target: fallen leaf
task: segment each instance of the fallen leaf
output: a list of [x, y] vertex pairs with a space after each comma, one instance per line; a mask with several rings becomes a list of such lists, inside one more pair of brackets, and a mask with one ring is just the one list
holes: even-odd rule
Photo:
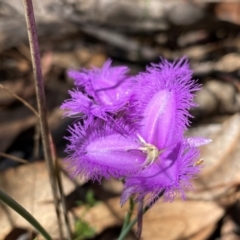
[[236, 224], [228, 215], [223, 221], [223, 225], [221, 231], [221, 240], [239, 240], [238, 228], [239, 228], [238, 224]]
[[[210, 225], [214, 226], [224, 213], [224, 210], [214, 202], [198, 201], [187, 201], [177, 200], [171, 203], [159, 201], [143, 216], [143, 228], [142, 239], [147, 240], [149, 239], [154, 240], [165, 239], [163, 240], [185, 239], [197, 233], [202, 230], [205, 230]], [[96, 231], [96, 233], [100, 233], [107, 227], [115, 225], [121, 225], [128, 208], [128, 203], [121, 208], [119, 202], [119, 198], [114, 198], [98, 204], [89, 210], [84, 214], [84, 209], [79, 207], [74, 209], [74, 213], [78, 216], [81, 217], [91, 225]], [[205, 236], [212, 234], [209, 230]], [[137, 215], [134, 212], [134, 217]]]
[[239, 70], [240, 66], [240, 54], [236, 53], [229, 53], [225, 55], [217, 62], [216, 62], [215, 66], [215, 70], [220, 71], [227, 72], [231, 72]]
[[240, 139], [240, 114], [235, 114], [222, 124], [221, 129], [209, 136], [207, 136], [213, 140], [213, 142], [201, 148], [201, 156], [204, 160], [203, 168], [200, 174], [196, 180], [195, 179], [196, 193], [189, 192], [188, 196], [195, 199], [200, 199], [213, 200], [217, 198], [218, 200], [223, 199], [227, 196], [231, 197], [230, 196], [235, 193], [235, 189], [238, 184], [240, 184], [240, 174], [239, 176], [240, 168], [240, 147], [239, 143]]
[[223, 2], [225, 1], [220, 1], [215, 5], [214, 10], [214, 11], [217, 17], [218, 18], [222, 20], [231, 22], [236, 24], [240, 24], [239, 12], [240, 4], [238, 1], [229, 1]]
[[[52, 193], [49, 181], [48, 171], [44, 162], [35, 162], [35, 163], [24, 165], [1, 172], [0, 185], [1, 189], [7, 193], [19, 203], [33, 215], [43, 226], [50, 234], [54, 239], [58, 239], [59, 236], [56, 215], [53, 202]], [[4, 236], [11, 231], [12, 227], [11, 221], [14, 226], [32, 228], [29, 223], [11, 209], [7, 207], [8, 215], [0, 205], [0, 224], [1, 228], [0, 235], [0, 239], [4, 239]], [[65, 195], [69, 194], [70, 192], [74, 190], [75, 186], [65, 175], [62, 175], [62, 179], [64, 188]]]

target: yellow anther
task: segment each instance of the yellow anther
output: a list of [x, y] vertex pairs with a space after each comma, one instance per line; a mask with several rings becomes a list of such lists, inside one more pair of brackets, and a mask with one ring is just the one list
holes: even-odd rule
[[138, 137], [140, 141], [140, 142], [143, 146], [144, 147], [140, 147], [139, 150], [140, 150], [147, 154], [146, 160], [140, 165], [144, 167], [151, 165], [159, 156], [164, 150], [160, 150], [155, 146], [153, 144], [147, 143], [139, 134]]
[[147, 156], [145, 160], [141, 165], [143, 168], [150, 165], [158, 158], [161, 153], [165, 151], [165, 149], [159, 150], [155, 145], [148, 143], [139, 135], [137, 135], [138, 138], [140, 143], [142, 146], [136, 149], [137, 148], [128, 148], [127, 151], [134, 150], [139, 150], [147, 154]]
[[198, 160], [194, 163], [194, 166], [198, 166], [202, 164], [204, 161], [204, 159], [202, 158]]

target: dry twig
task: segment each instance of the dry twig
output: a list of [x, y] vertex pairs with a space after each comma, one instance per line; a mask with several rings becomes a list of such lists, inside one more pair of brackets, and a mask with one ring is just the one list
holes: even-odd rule
[[37, 33], [35, 20], [33, 6], [31, 0], [23, 0], [26, 21], [27, 25], [31, 56], [32, 60], [33, 71], [35, 84], [37, 101], [38, 105], [40, 126], [41, 133], [44, 152], [45, 159], [47, 164], [49, 175], [54, 201], [55, 209], [57, 217], [59, 229], [60, 239], [63, 239], [63, 233], [61, 221], [61, 213], [58, 204], [58, 190], [57, 183], [55, 175], [55, 170], [53, 157], [51, 152], [50, 139], [49, 140], [50, 133], [48, 124], [47, 119], [47, 114], [45, 96], [43, 80], [41, 68], [41, 63], [39, 50]]
[[0, 156], [7, 158], [20, 163], [24, 163], [24, 164], [28, 163], [28, 161], [24, 159], [11, 155], [4, 153], [0, 152]]
[[17, 99], [25, 105], [29, 110], [33, 112], [35, 116], [39, 117], [39, 115], [37, 111], [28, 103], [22, 98], [14, 93], [10, 90], [1, 84], [0, 83], [0, 88], [4, 90], [10, 94], [15, 98]]

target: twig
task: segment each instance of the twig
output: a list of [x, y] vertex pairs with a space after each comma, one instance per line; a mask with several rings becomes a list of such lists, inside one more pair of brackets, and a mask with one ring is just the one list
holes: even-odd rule
[[49, 137], [50, 139], [51, 148], [52, 156], [54, 160], [55, 165], [56, 177], [59, 189], [60, 199], [62, 206], [64, 218], [66, 229], [67, 234], [67, 238], [68, 240], [72, 240], [70, 224], [69, 220], [68, 215], [65, 198], [64, 194], [63, 189], [62, 181], [60, 175], [60, 169], [58, 161], [54, 144], [52, 140], [51, 134]]
[[143, 214], [143, 199], [141, 199], [140, 201], [139, 199], [138, 206], [138, 211], [137, 220], [138, 218], [137, 225], [137, 232], [136, 234], [138, 239], [140, 239], [140, 238], [142, 231]]
[[24, 159], [11, 155], [4, 153], [0, 152], [0, 156], [11, 159], [12, 160], [17, 162], [24, 163], [24, 164], [28, 163], [28, 161]]
[[58, 164], [57, 158], [55, 162], [56, 174], [59, 190], [60, 196], [60, 200], [62, 204], [64, 218], [67, 234], [67, 238], [68, 240], [72, 240], [71, 231], [70, 223], [69, 221], [68, 214], [67, 210], [65, 197], [64, 195], [62, 181], [60, 175], [59, 162]]
[[33, 112], [35, 116], [39, 117], [39, 115], [37, 111], [28, 103], [22, 98], [14, 93], [10, 90], [1, 84], [0, 83], [0, 88], [4, 90], [10, 94], [15, 98], [17, 99], [25, 105], [29, 110]]
[[35, 126], [35, 131], [33, 139], [34, 141], [33, 155], [34, 159], [37, 159], [39, 156], [39, 152], [40, 136], [40, 130], [38, 122]]
[[29, 48], [25, 45], [23, 44], [22, 44], [17, 48], [20, 53], [28, 60], [31, 61], [31, 56]]
[[50, 134], [49, 128], [47, 120], [47, 112], [46, 108], [45, 95], [43, 81], [41, 67], [41, 63], [38, 42], [36, 26], [33, 7], [31, 0], [23, 0], [24, 9], [28, 32], [28, 36], [30, 45], [30, 49], [32, 61], [33, 71], [35, 84], [37, 101], [38, 105], [40, 126], [41, 133], [44, 153], [44, 156], [47, 164], [50, 181], [51, 186], [54, 200], [55, 209], [57, 217], [58, 225], [59, 229], [60, 239], [63, 239], [63, 232], [61, 222], [60, 212], [58, 204], [57, 184], [55, 176], [55, 172], [54, 165], [51, 153], [49, 136]]

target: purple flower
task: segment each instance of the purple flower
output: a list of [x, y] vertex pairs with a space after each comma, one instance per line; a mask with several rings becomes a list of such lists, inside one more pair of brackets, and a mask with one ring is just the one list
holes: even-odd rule
[[[192, 78], [192, 73], [185, 58], [182, 59], [173, 63], [164, 60], [159, 64], [153, 64], [147, 68], [147, 71], [136, 76], [134, 80], [135, 84], [129, 85], [133, 88], [127, 91], [131, 94], [122, 94], [124, 100], [128, 95], [128, 104], [124, 107], [131, 107], [131, 110], [126, 109], [124, 116], [115, 113], [114, 118], [119, 128], [115, 128], [114, 124], [110, 121], [104, 123], [98, 120], [93, 121], [87, 129], [76, 123], [70, 130], [71, 134], [69, 138], [70, 143], [68, 149], [70, 155], [68, 159], [69, 165], [74, 174], [78, 174], [91, 179], [100, 181], [102, 177], [108, 178], [111, 176], [125, 179], [124, 189], [121, 199], [121, 204], [124, 204], [129, 197], [133, 195], [136, 200], [142, 200], [146, 195], [150, 201], [158, 199], [159, 193], [164, 192], [166, 199], [172, 200], [176, 192], [180, 192], [184, 197], [184, 189], [191, 187], [190, 179], [199, 171], [199, 166], [195, 164], [199, 156], [198, 146], [209, 143], [210, 140], [202, 138], [188, 138], [184, 137], [184, 132], [189, 125], [189, 109], [196, 105], [193, 100], [193, 93], [201, 88]], [[128, 119], [132, 118], [133, 122], [138, 120], [138, 123], [134, 125], [130, 124], [125, 120], [126, 114]], [[97, 80], [102, 73], [101, 71], [94, 75]], [[111, 98], [113, 106], [117, 98]], [[92, 74], [89, 78], [93, 81]], [[86, 73], [85, 79], [88, 78]]]
[[67, 148], [67, 152], [71, 155], [67, 159], [68, 167], [74, 176], [79, 175], [89, 179], [101, 181], [102, 177], [108, 178], [111, 176], [118, 178], [124, 177], [138, 171], [140, 165], [146, 155], [137, 149], [141, 146], [131, 134], [131, 130], [119, 123], [118, 123], [121, 127], [122, 133], [118, 132], [115, 127], [101, 121], [96, 121], [86, 129], [80, 123], [76, 123], [69, 129], [71, 136], [67, 138], [70, 142]]
[[69, 70], [68, 75], [74, 80], [74, 84], [78, 87], [77, 88], [69, 92], [71, 99], [67, 100], [62, 104], [61, 109], [66, 110], [65, 115], [72, 117], [82, 117], [89, 120], [90, 123], [94, 117], [96, 117], [105, 120], [109, 119], [109, 117], [113, 117], [109, 114], [116, 114], [126, 108], [129, 100], [130, 83], [130, 79], [126, 75], [128, 71], [128, 67], [111, 67], [111, 60], [108, 60], [101, 69], [95, 68], [88, 70], [77, 71], [75, 70]]

